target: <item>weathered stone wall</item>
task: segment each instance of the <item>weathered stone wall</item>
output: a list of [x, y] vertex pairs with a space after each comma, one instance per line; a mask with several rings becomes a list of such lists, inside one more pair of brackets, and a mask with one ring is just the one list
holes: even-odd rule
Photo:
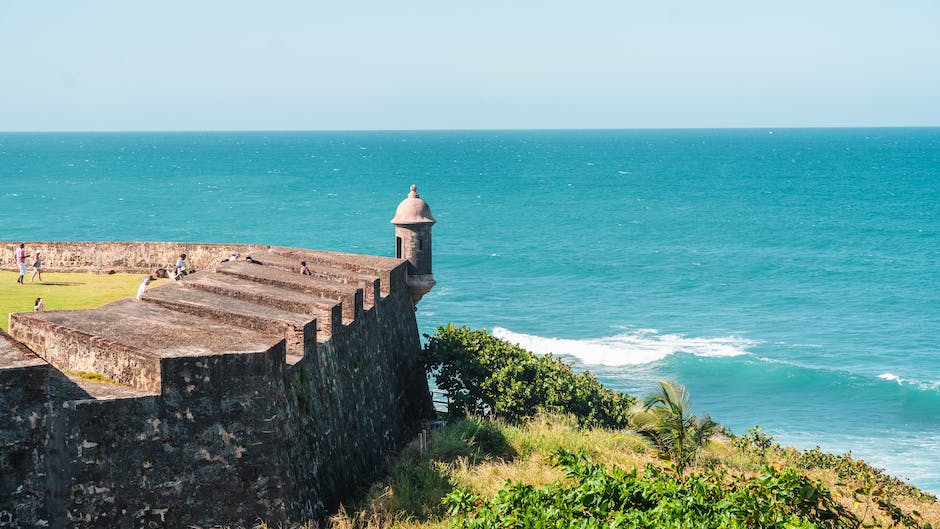
[[[47, 382], [51, 367], [43, 363], [26, 360], [13, 367], [0, 370], [0, 527], [36, 527], [41, 525], [39, 521], [47, 519], [45, 498], [46, 484], [46, 439], [48, 428], [48, 418], [50, 411]], [[21, 349], [7, 334], [0, 330], [0, 345]], [[32, 355], [27, 351], [21, 351], [25, 360]]]
[[56, 412], [49, 444], [61, 455], [54, 473], [58, 487], [51, 492], [49, 505], [52, 527], [185, 527], [215, 523], [249, 523], [262, 513], [274, 520], [287, 519], [282, 463], [291, 440], [285, 436], [279, 416], [287, 407], [284, 380], [284, 352], [283, 345], [265, 353], [176, 359], [164, 366], [164, 393], [158, 397], [72, 401]]
[[[236, 252], [241, 253], [243, 258], [253, 252], [267, 250], [270, 246], [256, 245], [156, 242], [24, 242], [26, 252], [32, 256], [26, 260], [31, 269], [36, 250], [41, 250], [44, 269], [56, 272], [76, 271], [97, 273], [120, 272], [149, 272], [156, 268], [173, 268], [180, 254], [187, 253], [187, 265], [200, 270], [212, 270], [224, 257]], [[0, 269], [17, 270], [14, 255], [18, 243], [0, 243]]]
[[158, 360], [131, 347], [97, 338], [90, 347], [88, 340], [82, 340], [78, 331], [60, 328], [44, 321], [32, 321], [30, 326], [19, 325], [19, 321], [31, 313], [10, 314], [10, 328], [18, 331], [20, 341], [34, 345], [37, 350], [54, 351], [62, 351], [61, 355], [47, 355], [45, 360], [63, 370], [95, 372], [122, 384], [142, 388], [157, 393], [160, 389], [161, 368]]
[[381, 468], [388, 453], [401, 445], [431, 414], [431, 405], [423, 368], [416, 353], [420, 348], [419, 337], [408, 290], [400, 287], [361, 319], [347, 326], [326, 345], [318, 348], [315, 355], [309, 355], [289, 370], [297, 408], [293, 422], [304, 445], [301, 456], [292, 466], [297, 476], [315, 476], [316, 489], [312, 495], [321, 501], [310, 514], [320, 515], [323, 508], [332, 509], [356, 486], [371, 478]]
[[[47, 520], [49, 527], [110, 527], [121, 528], [253, 525], [259, 518], [273, 524], [321, 517], [359, 486], [378, 476], [391, 452], [410, 439], [432, 411], [426, 380], [418, 356], [420, 342], [403, 263], [389, 268], [372, 271], [381, 277], [383, 296], [368, 310], [359, 310], [354, 321], [336, 325], [329, 340], [318, 344], [308, 333], [301, 358], [292, 365], [285, 362], [285, 342], [256, 353], [160, 358], [158, 367], [127, 365], [127, 351], [116, 351], [112, 364], [84, 366], [81, 344], [69, 342], [69, 333], [36, 331], [29, 343], [65, 340], [53, 349], [69, 351], [69, 357], [55, 360], [82, 369], [104, 373], [154, 394], [121, 398], [93, 398], [73, 388], [56, 398], [48, 380], [63, 377], [48, 364], [0, 370], [0, 527], [30, 527]], [[257, 247], [163, 243], [28, 243], [26, 248], [42, 247], [50, 269], [145, 271], [183, 251], [197, 268], [214, 266], [219, 257], [238, 250], [243, 256]], [[348, 270], [369, 269], [368, 255], [341, 263]], [[338, 264], [336, 253], [310, 252], [297, 255]], [[0, 262], [11, 269], [13, 244]]]

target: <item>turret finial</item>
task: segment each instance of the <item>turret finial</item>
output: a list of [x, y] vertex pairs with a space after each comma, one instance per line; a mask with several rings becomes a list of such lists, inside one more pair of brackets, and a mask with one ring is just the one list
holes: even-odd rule
[[412, 184], [410, 187], [409, 198], [417, 198], [421, 196], [417, 193], [417, 189], [416, 185]]

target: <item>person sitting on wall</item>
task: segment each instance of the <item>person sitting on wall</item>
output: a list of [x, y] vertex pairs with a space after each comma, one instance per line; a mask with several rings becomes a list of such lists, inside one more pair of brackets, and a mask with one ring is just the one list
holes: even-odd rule
[[301, 261], [300, 264], [301, 264], [300, 273], [301, 275], [305, 275], [309, 276], [313, 274], [312, 273], [308, 267], [306, 261]]
[[40, 298], [36, 298], [34, 305], [33, 312], [40, 312], [45, 311], [45, 309], [43, 301], [41, 297]]
[[262, 265], [263, 263], [255, 259], [254, 259], [249, 255], [250, 256], [246, 256], [246, 262], [254, 264]]
[[174, 276], [174, 280], [179, 280], [187, 275], [185, 262], [186, 254], [181, 254], [175, 265]]

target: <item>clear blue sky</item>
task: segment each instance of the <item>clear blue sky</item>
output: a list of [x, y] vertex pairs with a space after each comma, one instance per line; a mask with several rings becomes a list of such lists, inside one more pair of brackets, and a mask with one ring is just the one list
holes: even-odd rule
[[863, 1], [725, 1], [475, 0], [470, 2], [428, 1], [165, 1], [161, 2], [4, 0], [0, 4], [0, 130], [261, 130], [722, 127], [850, 126], [940, 126], [940, 3], [936, 0]]

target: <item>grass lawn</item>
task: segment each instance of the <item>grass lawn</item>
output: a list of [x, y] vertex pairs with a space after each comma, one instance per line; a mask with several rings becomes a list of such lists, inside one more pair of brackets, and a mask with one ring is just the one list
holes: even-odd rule
[[[23, 285], [17, 283], [18, 272], [0, 271], [0, 328], [7, 332], [9, 321], [7, 315], [13, 312], [32, 312], [36, 297], [42, 297], [46, 310], [76, 309], [97, 307], [107, 303], [135, 295], [144, 274], [117, 274], [63, 273], [47, 272], [43, 274], [44, 283], [28, 282], [33, 270], [29, 270]], [[153, 287], [163, 280], [158, 280], [151, 283]]]

